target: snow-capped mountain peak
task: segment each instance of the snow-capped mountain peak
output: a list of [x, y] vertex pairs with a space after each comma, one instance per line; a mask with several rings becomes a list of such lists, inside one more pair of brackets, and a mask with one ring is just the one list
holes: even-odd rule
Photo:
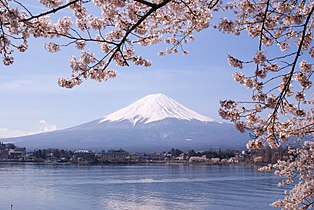
[[134, 125], [139, 122], [142, 122], [146, 124], [168, 118], [173, 118], [181, 120], [196, 120], [204, 122], [213, 122], [214, 120], [200, 114], [196, 112], [191, 110], [167, 96], [163, 94], [159, 93], [160, 94], [154, 94], [148, 95], [130, 105], [115, 112], [106, 116], [98, 122], [100, 123], [108, 121], [114, 122], [119, 121], [128, 120]]

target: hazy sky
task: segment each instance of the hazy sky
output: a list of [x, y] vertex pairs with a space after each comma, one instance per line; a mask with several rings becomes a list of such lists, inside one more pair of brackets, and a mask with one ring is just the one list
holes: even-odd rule
[[26, 53], [20, 54], [15, 54], [15, 64], [9, 67], [4, 67], [1, 63], [0, 80], [0, 137], [29, 134], [35, 132], [66, 128], [100, 118], [129, 104], [149, 94], [156, 93], [163, 93], [195, 111], [220, 121], [217, 113], [219, 106], [219, 99], [242, 99], [249, 96], [249, 92], [246, 88], [235, 83], [232, 78], [232, 73], [236, 70], [227, 64], [226, 58], [228, 53], [243, 58], [255, 50], [257, 45], [256, 40], [249, 40], [238, 37], [234, 37], [209, 30], [196, 34], [196, 40], [184, 48], [191, 53], [185, 56], [180, 53], [173, 55], [161, 57], [157, 54], [164, 46], [142, 47], [140, 49], [146, 57], [153, 61], [153, 66], [149, 68], [144, 68], [132, 66], [118, 70], [118, 77], [102, 83], [91, 81], [83, 82], [83, 84], [70, 90], [61, 88], [57, 85], [57, 78], [71, 74], [68, 64], [69, 55], [79, 53], [70, 48], [55, 54], [47, 53], [43, 47], [43, 40], [35, 39], [29, 43], [30, 47]]

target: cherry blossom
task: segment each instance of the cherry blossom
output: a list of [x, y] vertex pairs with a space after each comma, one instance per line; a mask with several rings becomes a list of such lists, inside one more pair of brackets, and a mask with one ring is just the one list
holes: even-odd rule
[[[227, 55], [227, 62], [238, 70], [233, 75], [234, 80], [247, 88], [251, 96], [251, 101], [221, 100], [219, 114], [223, 119], [233, 122], [240, 132], [249, 132], [252, 138], [246, 146], [251, 149], [258, 149], [268, 145], [273, 148], [285, 144], [302, 143], [305, 138], [310, 141], [290, 150], [292, 158], [277, 163], [273, 167], [278, 175], [288, 177], [288, 183], [296, 182], [293, 189], [288, 192], [286, 198], [274, 203], [275, 206], [287, 209], [304, 209], [313, 207], [313, 139], [314, 130], [313, 62], [314, 53], [313, 36], [314, 18], [313, 20], [314, 4], [312, 0], [297, 1], [293, 0], [280, 1], [270, 0], [261, 0], [257, 1], [247, 0], [127, 0], [123, 1], [113, 0], [37, 0], [38, 5], [44, 8], [40, 14], [20, 0], [0, 0], [0, 52], [4, 65], [13, 65], [14, 55], [28, 50], [28, 39], [43, 38], [48, 41], [44, 46], [48, 52], [55, 53], [66, 47], [73, 46], [79, 56], [70, 56], [69, 63], [72, 75], [68, 78], [59, 78], [58, 83], [61, 87], [72, 88], [81, 84], [86, 78], [102, 82], [117, 76], [115, 65], [126, 67], [133, 65], [151, 66], [152, 62], [141, 54], [140, 47], [164, 43], [165, 47], [160, 50], [159, 55], [166, 55], [180, 52], [184, 55], [189, 55], [185, 45], [195, 39], [194, 34], [207, 28], [238, 36], [240, 34], [256, 41], [256, 45], [251, 47], [256, 51], [252, 55], [248, 54], [245, 59], [232, 55]], [[290, 179], [290, 174], [299, 174]], [[295, 171], [289, 170], [294, 167]]]

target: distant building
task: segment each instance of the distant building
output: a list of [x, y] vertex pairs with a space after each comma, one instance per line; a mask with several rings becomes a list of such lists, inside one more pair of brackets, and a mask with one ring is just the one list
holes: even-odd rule
[[9, 158], [9, 150], [5, 149], [7, 150], [0, 150], [0, 160], [8, 160]]
[[194, 156], [190, 157], [189, 160], [190, 163], [197, 162], [205, 162], [209, 160], [207, 159], [206, 155], [201, 156], [203, 157]]
[[92, 151], [83, 149], [79, 150], [76, 150], [73, 155], [72, 160], [74, 160], [74, 162], [81, 162], [88, 161], [85, 163], [93, 162], [95, 159], [95, 155]]
[[17, 147], [14, 149], [10, 149], [9, 152], [9, 159], [12, 160], [19, 160], [26, 157], [26, 148], [21, 148]]
[[25, 158], [26, 156], [26, 148], [23, 148], [17, 147], [12, 143], [6, 143], [0, 142], [0, 160], [20, 160]]
[[89, 150], [80, 149], [82, 150], [77, 150], [73, 153], [76, 154], [89, 154], [93, 152]]
[[119, 150], [108, 150], [107, 152], [103, 151], [102, 150], [102, 154], [101, 157], [103, 161], [122, 161], [126, 160], [127, 156], [128, 158], [129, 153], [126, 151], [121, 149]]
[[182, 153], [179, 155], [180, 156], [175, 159], [180, 161], [187, 160], [188, 159], [188, 155], [184, 153]]
[[210, 161], [212, 164], [216, 164], [220, 163], [220, 158], [211, 158]]

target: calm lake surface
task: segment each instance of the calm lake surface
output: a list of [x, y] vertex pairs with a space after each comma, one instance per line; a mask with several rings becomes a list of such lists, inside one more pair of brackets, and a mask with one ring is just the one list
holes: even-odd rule
[[86, 166], [64, 165], [0, 164], [0, 210], [10, 210], [10, 205], [13, 204], [13, 210], [117, 210], [129, 209], [140, 210], [175, 210], [179, 209], [208, 210], [240, 210], [275, 209], [268, 204], [283, 196], [283, 189], [277, 188], [278, 178], [271, 173], [258, 172], [256, 168], [249, 166], [205, 166], [195, 165], [191, 166], [175, 165], [144, 165], [122, 166]]

